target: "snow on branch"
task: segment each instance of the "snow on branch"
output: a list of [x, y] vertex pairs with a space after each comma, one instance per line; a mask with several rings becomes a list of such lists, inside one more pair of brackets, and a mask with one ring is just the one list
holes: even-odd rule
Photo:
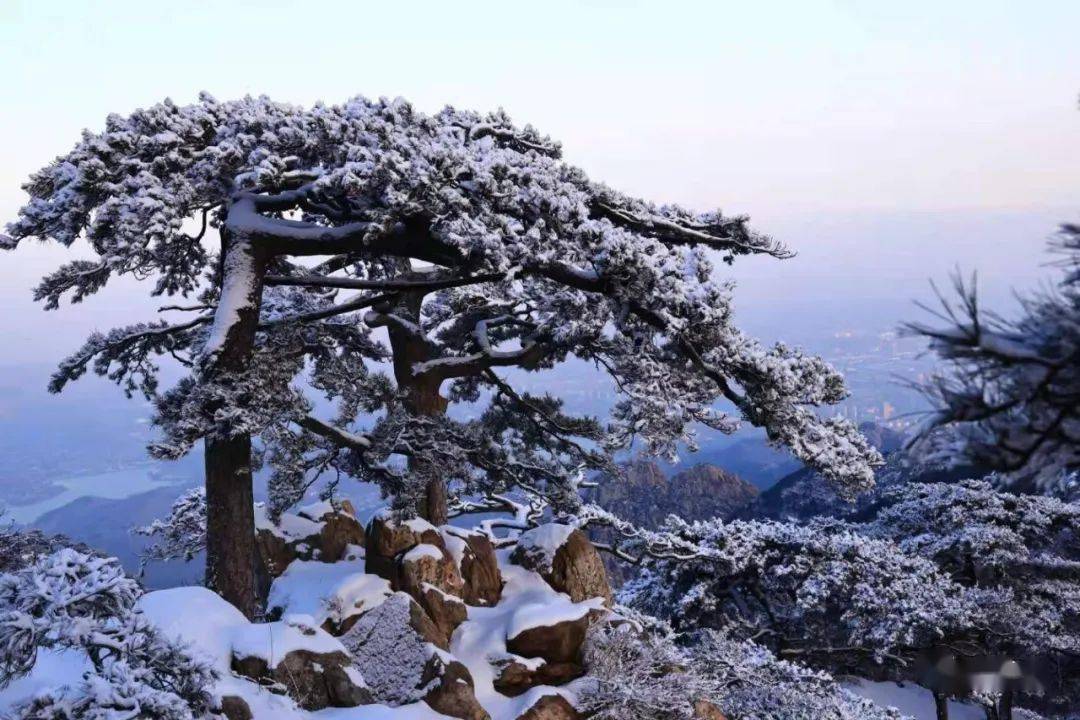
[[142, 591], [134, 581], [126, 577], [116, 558], [94, 558], [67, 547], [37, 560], [32, 566], [0, 576], [0, 688], [33, 669], [39, 650], [64, 649], [85, 654], [90, 668], [78, 684], [43, 688], [17, 710], [20, 717], [44, 718], [99, 717], [152, 717], [167, 720], [193, 720], [207, 716], [213, 701], [207, 691], [215, 679], [214, 669], [189, 655], [186, 648], [164, 638], [139, 612], [135, 604]]

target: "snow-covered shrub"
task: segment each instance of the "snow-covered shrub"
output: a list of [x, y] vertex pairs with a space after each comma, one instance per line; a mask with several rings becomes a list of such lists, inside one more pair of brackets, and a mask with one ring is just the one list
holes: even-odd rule
[[70, 649], [84, 652], [92, 667], [77, 684], [62, 686], [40, 695], [19, 711], [22, 718], [89, 718], [152, 717], [167, 720], [189, 720], [207, 715], [211, 701], [206, 690], [215, 675], [209, 667], [188, 655], [185, 649], [163, 638], [134, 607], [142, 591], [135, 581], [127, 577], [116, 559], [93, 557], [67, 547], [37, 560], [34, 564], [16, 572], [0, 575], [0, 687], [33, 669], [39, 650]]
[[92, 550], [83, 545], [77, 543], [62, 535], [53, 535], [47, 534], [38, 529], [17, 527], [13, 522], [4, 523], [4, 511], [0, 507], [0, 573], [16, 571], [34, 563], [38, 558], [66, 547], [75, 547], [81, 552], [93, 554]]
[[585, 661], [589, 673], [579, 697], [586, 715], [596, 720], [691, 720], [696, 718], [694, 704], [703, 700], [713, 704], [730, 717], [763, 720], [787, 720], [791, 718], [812, 718], [823, 720], [885, 720], [901, 717], [897, 713], [882, 708], [841, 688], [825, 673], [811, 671], [794, 663], [778, 660], [769, 650], [752, 642], [732, 640], [712, 631], [699, 632], [688, 642], [677, 644], [672, 636], [650, 632], [638, 633], [628, 626], [592, 630], [586, 646]]
[[804, 525], [766, 521], [712, 521], [688, 523], [671, 516], [659, 535], [667, 540], [660, 557], [650, 557], [646, 543], [646, 569], [622, 591], [626, 603], [670, 621], [677, 630], [717, 629], [735, 638], [755, 639], [789, 657], [838, 670], [870, 664], [904, 666], [912, 655], [944, 639], [963, 636], [979, 621], [981, 603], [987, 600], [952, 581], [932, 561], [906, 553], [892, 541], [867, 537], [842, 524], [821, 522]]
[[920, 483], [898, 486], [882, 494], [871, 517], [858, 528], [866, 534], [890, 540], [909, 553], [931, 559], [958, 584], [995, 593], [1001, 600], [983, 605], [983, 631], [975, 637], [983, 651], [1003, 653], [1049, 665], [1040, 677], [1047, 691], [1042, 701], [1080, 711], [1080, 580], [1080, 505], [1038, 495], [1016, 495], [999, 491], [993, 481], [973, 480], [956, 483]]

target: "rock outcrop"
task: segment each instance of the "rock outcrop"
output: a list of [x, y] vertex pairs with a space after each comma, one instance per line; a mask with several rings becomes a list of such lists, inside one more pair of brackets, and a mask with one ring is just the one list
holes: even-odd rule
[[541, 575], [553, 589], [568, 594], [572, 601], [579, 602], [597, 597], [602, 597], [609, 608], [613, 602], [613, 595], [604, 564], [593, 544], [581, 530], [564, 525], [550, 524], [537, 527], [522, 534], [510, 560]]
[[594, 619], [591, 613], [586, 613], [575, 619], [569, 619], [527, 628], [507, 639], [507, 651], [528, 658], [541, 658], [550, 663], [561, 663], [580, 664], [582, 649], [587, 631]]
[[387, 513], [381, 513], [371, 520], [366, 529], [366, 572], [381, 576], [393, 583], [396, 581], [397, 561], [401, 554], [421, 544], [430, 544], [445, 550], [445, 544], [439, 530], [422, 519], [414, 519], [398, 523]]
[[434, 652], [425, 667], [422, 679], [424, 686], [430, 688], [422, 699], [438, 713], [463, 720], [490, 720], [490, 716], [475, 697], [473, 678], [465, 665], [449, 656]]
[[462, 599], [470, 605], [491, 607], [497, 604], [501, 596], [503, 581], [499, 570], [494, 547], [486, 535], [478, 532], [459, 529], [447, 526], [441, 530], [447, 549], [455, 556], [463, 582]]
[[568, 683], [584, 674], [584, 668], [577, 662], [554, 663], [532, 659], [509, 657], [492, 663], [498, 673], [493, 682], [494, 688], [502, 694], [511, 697], [519, 696], [534, 687], [542, 685], [557, 686]]
[[376, 701], [394, 705], [422, 700], [439, 713], [464, 720], [487, 720], [488, 715], [475, 697], [473, 679], [466, 666], [447, 653], [447, 638], [416, 602], [407, 593], [397, 592], [377, 607], [362, 616], [341, 639], [352, 655], [354, 664], [367, 680]]
[[317, 710], [329, 707], [351, 707], [372, 703], [372, 695], [344, 646], [320, 629], [296, 620], [258, 625], [250, 625], [238, 630], [233, 640], [232, 668], [235, 672], [286, 693], [304, 709]]
[[543, 696], [521, 715], [516, 720], [580, 720], [581, 716], [571, 704], [561, 695], [554, 694]]
[[716, 705], [706, 700], [698, 700], [693, 703], [694, 711], [694, 716], [695, 720], [727, 720], [727, 718], [719, 709]]
[[220, 708], [220, 714], [224, 716], [227, 720], [253, 720], [253, 715], [249, 705], [243, 698], [233, 695], [221, 697]]
[[668, 477], [657, 463], [649, 460], [637, 460], [624, 466], [625, 476], [618, 481], [600, 480], [597, 487], [588, 491], [589, 498], [624, 519], [647, 528], [655, 528], [670, 514], [676, 514], [689, 521], [720, 517], [725, 518], [751, 504], [759, 494], [757, 487], [734, 474], [714, 465], [697, 464]]
[[256, 522], [256, 543], [260, 565], [260, 584], [263, 596], [274, 578], [279, 577], [294, 560], [316, 560], [330, 563], [342, 559], [349, 546], [363, 546], [365, 541], [364, 529], [356, 518], [354, 509], [349, 501], [344, 500], [336, 507], [326, 501], [301, 508], [295, 513], [283, 513], [277, 522], [272, 521], [263, 507], [257, 507]]

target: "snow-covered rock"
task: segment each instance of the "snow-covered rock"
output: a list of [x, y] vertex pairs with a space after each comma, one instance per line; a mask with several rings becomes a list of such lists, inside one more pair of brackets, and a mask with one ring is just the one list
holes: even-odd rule
[[540, 658], [552, 663], [579, 663], [586, 633], [596, 616], [596, 611], [603, 609], [599, 602], [591, 602], [564, 606], [560, 603], [531, 604], [520, 608], [514, 615], [508, 628], [507, 650], [523, 657]]
[[438, 643], [441, 647], [448, 647], [449, 639], [455, 629], [467, 617], [465, 605], [461, 597], [464, 585], [454, 558], [446, 549], [422, 542], [403, 554], [399, 558], [395, 581], [396, 588], [409, 594], [417, 601], [439, 629], [445, 641]]
[[556, 694], [542, 696], [516, 720], [578, 720], [581, 716], [576, 710], [563, 696]]
[[511, 557], [513, 562], [542, 575], [553, 588], [568, 595], [575, 603], [597, 597], [602, 598], [608, 608], [613, 604], [613, 596], [604, 565], [596, 549], [581, 530], [566, 525], [551, 523], [523, 532]]
[[455, 559], [464, 584], [462, 598], [468, 605], [492, 606], [498, 603], [501, 594], [503, 582], [499, 569], [494, 547], [485, 534], [445, 525], [441, 530], [447, 549]]
[[293, 614], [311, 615], [318, 625], [335, 635], [342, 635], [361, 614], [381, 604], [392, 592], [388, 581], [377, 576], [364, 573], [364, 555], [353, 552], [353, 559], [330, 563], [315, 561], [294, 560], [280, 577], [275, 579], [271, 587], [267, 603], [267, 615], [274, 619]]
[[232, 669], [241, 675], [257, 680], [274, 682], [283, 689], [304, 709], [315, 710], [327, 707], [353, 707], [372, 702], [372, 696], [360, 672], [353, 666], [351, 657], [340, 642], [316, 626], [310, 616], [294, 616], [283, 622], [247, 625], [234, 631], [232, 642]]
[[296, 513], [283, 513], [275, 523], [262, 506], [256, 506], [256, 540], [263, 577], [263, 591], [267, 589], [271, 580], [281, 575], [295, 559], [329, 562], [340, 561], [352, 547], [363, 547], [365, 540], [364, 530], [348, 501], [343, 501], [337, 509], [328, 502], [317, 503], [299, 509]]
[[383, 511], [372, 518], [366, 529], [366, 566], [367, 572], [378, 575], [394, 582], [396, 577], [397, 563], [400, 555], [421, 544], [431, 545], [445, 550], [445, 543], [438, 529], [424, 520], [417, 518], [402, 522], [395, 521], [390, 511]]

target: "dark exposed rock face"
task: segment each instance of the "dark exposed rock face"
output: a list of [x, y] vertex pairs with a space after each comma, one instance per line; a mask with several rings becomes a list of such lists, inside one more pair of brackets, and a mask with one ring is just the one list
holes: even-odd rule
[[366, 572], [381, 576], [393, 583], [397, 582], [398, 556], [420, 544], [429, 544], [445, 550], [445, 543], [438, 530], [426, 522], [419, 520], [396, 522], [391, 517], [379, 515], [371, 520], [366, 530]]
[[511, 697], [519, 696], [531, 688], [540, 685], [556, 686], [565, 684], [584, 674], [584, 669], [580, 663], [568, 662], [554, 663], [545, 662], [534, 669], [514, 659], [506, 659], [494, 665], [498, 673], [493, 684], [495, 689], [502, 694]]
[[[759, 492], [755, 486], [730, 473], [712, 465], [698, 464], [668, 478], [656, 461], [640, 460], [627, 464], [625, 480], [601, 480], [598, 487], [589, 491], [588, 498], [618, 516], [644, 527], [655, 529], [670, 514], [676, 514], [688, 520], [703, 520], [715, 517], [728, 517], [752, 504]], [[618, 587], [627, 579], [628, 567], [605, 555], [605, 562], [611, 584]], [[611, 541], [609, 530], [595, 529], [590, 532], [591, 538], [599, 542]]]
[[758, 495], [757, 488], [734, 475], [712, 465], [695, 465], [669, 478], [654, 461], [635, 461], [627, 466], [626, 481], [601, 482], [600, 486], [590, 493], [592, 499], [602, 506], [618, 515], [639, 525], [655, 528], [669, 514], [676, 514], [688, 520], [703, 520], [715, 517], [726, 517], [750, 504]]
[[[580, 529], [571, 529], [563, 525], [547, 525], [528, 531], [522, 535], [517, 546], [511, 556], [511, 561], [541, 575], [554, 590], [567, 594], [575, 602], [601, 597], [609, 608], [613, 603], [613, 595], [603, 561], [594, 545]], [[566, 533], [563, 541], [549, 558], [549, 549], [530, 545], [529, 537], [549, 529], [561, 529]]]
[[294, 650], [287, 653], [275, 668], [270, 668], [266, 660], [260, 657], [238, 657], [233, 659], [233, 668], [238, 674], [257, 680], [270, 680], [287, 689], [289, 695], [304, 709], [317, 710], [329, 707], [352, 707], [373, 702], [371, 694], [364, 686], [358, 684], [348, 670], [352, 661], [344, 652], [318, 653], [302, 650]]
[[340, 560], [349, 544], [363, 546], [365, 539], [364, 529], [355, 516], [355, 511], [349, 501], [344, 500], [338, 509], [330, 509], [317, 513], [302, 508], [295, 516], [306, 522], [307, 532], [297, 534], [268, 523], [257, 528], [256, 545], [262, 570], [270, 579], [279, 577], [293, 560], [318, 560], [329, 563]]
[[545, 695], [535, 703], [523, 714], [517, 720], [580, 720], [581, 716], [567, 700], [560, 695]]
[[502, 578], [499, 570], [493, 545], [485, 535], [478, 533], [463, 533], [456, 530], [465, 542], [465, 547], [461, 561], [460, 572], [464, 582], [463, 599], [468, 605], [493, 606], [500, 600], [502, 588]]
[[578, 619], [561, 621], [553, 624], [529, 628], [507, 639], [507, 651], [525, 658], [541, 658], [550, 663], [569, 663], [580, 664], [582, 649], [587, 631], [594, 619], [589, 613]]
[[253, 715], [249, 706], [243, 698], [233, 695], [222, 697], [220, 711], [223, 716], [228, 720], [253, 720]]
[[490, 716], [476, 699], [473, 678], [464, 664], [455, 660], [447, 661], [433, 654], [424, 670], [422, 681], [425, 686], [431, 689], [424, 695], [424, 700], [432, 709], [441, 714], [462, 720], [490, 720]]

